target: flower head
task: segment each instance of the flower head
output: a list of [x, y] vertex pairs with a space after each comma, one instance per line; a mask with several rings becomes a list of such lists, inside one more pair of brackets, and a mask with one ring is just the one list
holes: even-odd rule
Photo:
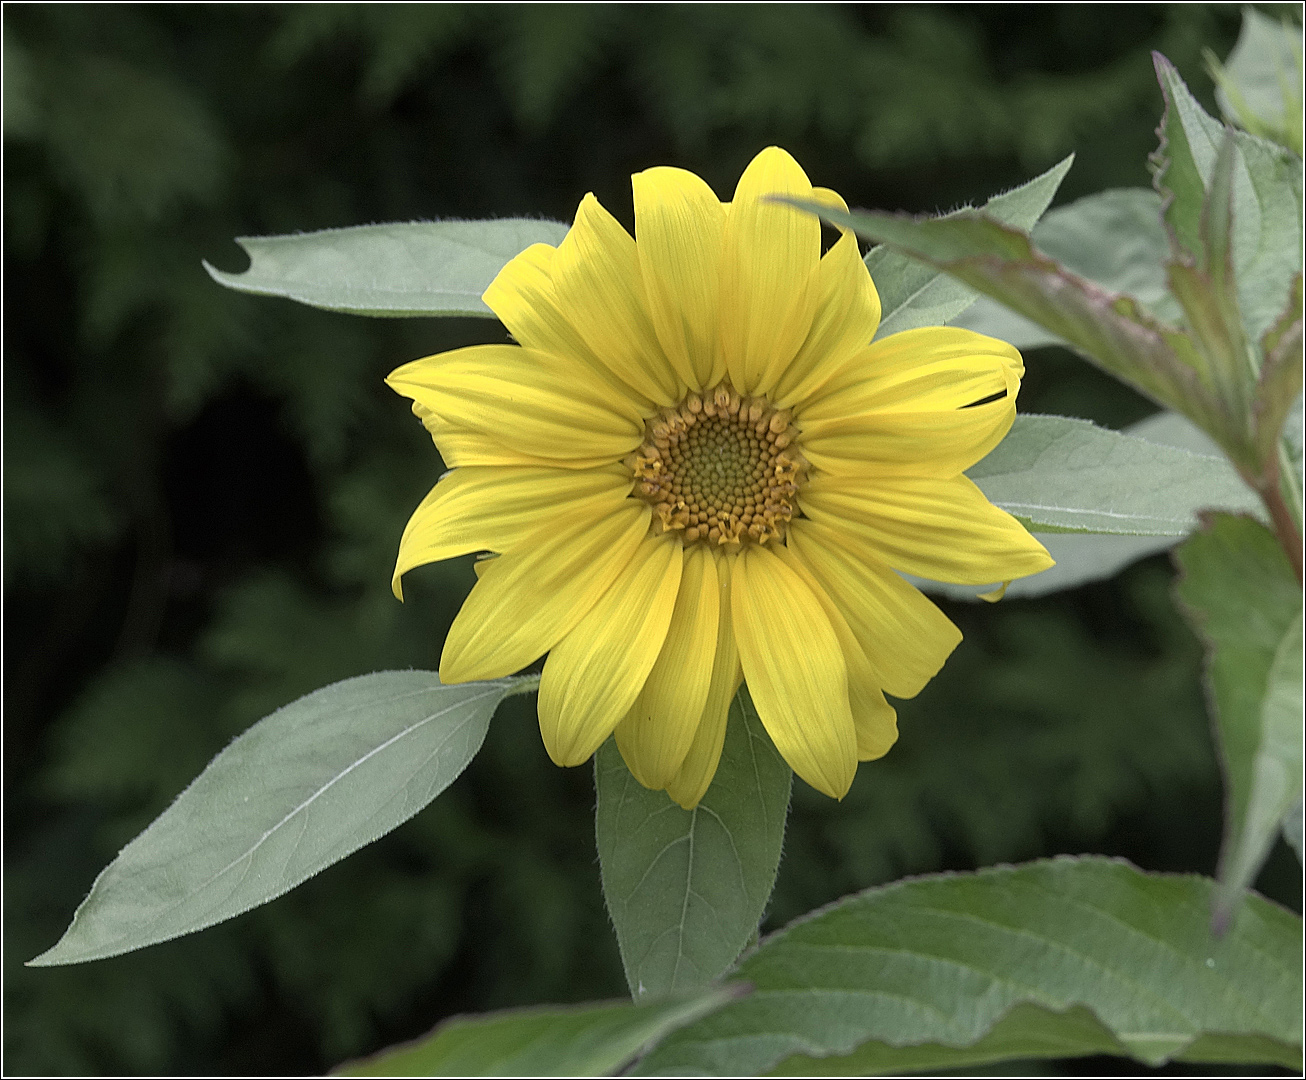
[[1053, 564], [1043, 547], [961, 473], [997, 444], [1011, 426], [1023, 364], [1012, 346], [962, 329], [926, 327], [874, 342], [881, 304], [854, 237], [847, 232], [822, 256], [819, 220], [767, 196], [782, 195], [845, 206], [835, 193], [814, 187], [790, 155], [772, 146], [751, 161], [728, 205], [692, 172], [657, 167], [633, 176], [636, 237], [587, 194], [560, 246], [534, 245], [507, 264], [483, 296], [519, 344], [474, 346], [420, 359], [393, 371], [388, 384], [410, 399], [450, 469], [414, 513], [403, 535], [393, 582], [417, 565], [477, 551], [493, 551], [448, 634], [439, 671], [447, 683], [511, 675], [547, 653], [539, 690], [539, 723], [548, 754], [560, 765], [581, 765], [612, 733], [633, 775], [689, 808], [706, 792], [721, 753], [729, 704], [743, 679], [778, 750], [801, 777], [831, 797], [846, 794], [859, 761], [882, 757], [896, 739], [896, 715], [884, 695], [911, 698], [935, 675], [962, 635], [938, 609], [894, 571], [977, 585], [1036, 573]]

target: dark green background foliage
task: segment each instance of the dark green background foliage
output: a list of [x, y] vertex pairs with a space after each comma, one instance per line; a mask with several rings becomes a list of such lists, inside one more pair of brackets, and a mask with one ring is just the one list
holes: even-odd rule
[[[138, 954], [64, 970], [20, 967], [56, 939], [97, 872], [233, 735], [270, 710], [326, 682], [381, 668], [435, 667], [443, 634], [473, 578], [469, 559], [414, 571], [404, 606], [390, 596], [389, 573], [405, 518], [443, 470], [428, 437], [380, 378], [402, 361], [505, 334], [489, 321], [362, 320], [235, 294], [212, 284], [199, 263], [242, 268], [232, 237], [412, 218], [541, 215], [566, 220], [588, 190], [630, 223], [629, 173], [659, 163], [691, 167], [725, 196], [751, 155], [776, 141], [855, 206], [933, 211], [990, 195], [1078, 151], [1062, 200], [1112, 186], [1143, 185], [1160, 103], [1146, 50], [1162, 49], [1211, 104], [1199, 49], [1228, 53], [1240, 21], [1234, 6], [268, 6], [6, 6], [5, 11], [5, 1066], [10, 1073], [312, 1071], [422, 1031], [450, 1012], [621, 995], [625, 988], [595, 866], [590, 769], [556, 770], [541, 749], [528, 699], [508, 702], [469, 773], [415, 820], [277, 902], [228, 924]], [[838, 805], [799, 785], [769, 926], [852, 890], [911, 873], [1087, 849], [1128, 855], [1146, 869], [1214, 869], [1220, 790], [1198, 682], [1199, 649], [1169, 600], [1170, 564], [1157, 557], [1108, 582], [1037, 602], [947, 607], [967, 638], [935, 683], [900, 709], [902, 740]], [[1063, 352], [1034, 353], [1021, 405], [1124, 425], [1151, 408]], [[1298, 905], [1295, 866], [1279, 850], [1260, 882], [1271, 895]]]

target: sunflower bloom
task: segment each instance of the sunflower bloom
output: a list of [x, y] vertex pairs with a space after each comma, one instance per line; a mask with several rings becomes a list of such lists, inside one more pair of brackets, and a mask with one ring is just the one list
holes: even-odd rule
[[1053, 565], [1045, 549], [962, 474], [999, 442], [1012, 425], [1023, 360], [1011, 345], [961, 329], [925, 327], [874, 342], [881, 304], [854, 237], [847, 232], [823, 255], [818, 219], [766, 197], [779, 194], [845, 206], [835, 192], [814, 187], [790, 155], [773, 146], [752, 160], [727, 204], [693, 173], [660, 166], [633, 176], [635, 239], [589, 194], [559, 247], [536, 244], [508, 262], [483, 297], [519, 344], [473, 346], [400, 366], [386, 381], [412, 403], [450, 469], [416, 510], [402, 536], [393, 585], [415, 566], [472, 552], [490, 551], [444, 645], [439, 674], [446, 683], [507, 676], [545, 655], [537, 705], [544, 747], [559, 766], [582, 765], [612, 733], [634, 777], [689, 808], [701, 800], [718, 765], [731, 698], [745, 679], [760, 717], [783, 758], [810, 785], [838, 799], [848, 791], [859, 761], [882, 757], [897, 738], [895, 710], [884, 697], [912, 698], [935, 675], [962, 637], [952, 622], [895, 570], [965, 585], [1010, 580]]

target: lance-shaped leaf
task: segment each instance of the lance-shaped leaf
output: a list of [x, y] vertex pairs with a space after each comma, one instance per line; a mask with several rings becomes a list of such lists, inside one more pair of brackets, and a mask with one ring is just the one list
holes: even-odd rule
[[394, 671], [356, 677], [325, 687], [293, 702], [255, 724], [224, 749], [183, 793], [99, 875], [59, 943], [29, 963], [40, 966], [74, 963], [113, 956], [208, 927], [275, 898], [407, 820], [448, 787], [479, 750], [496, 706], [508, 695], [533, 689], [538, 676], [444, 686], [433, 671]]
[[450, 1018], [423, 1038], [341, 1066], [335, 1074], [355, 1076], [609, 1076], [672, 1030], [698, 1019], [740, 995], [747, 988], [735, 987], [708, 990], [651, 1003], [602, 1002], [573, 1006], [548, 1006]]
[[744, 688], [731, 707], [720, 763], [708, 791], [694, 810], [683, 810], [662, 791], [646, 790], [630, 773], [612, 739], [596, 755], [596, 830], [605, 899], [615, 927], [629, 986], [637, 998], [702, 987], [728, 970], [756, 932], [776, 879], [793, 776], [768, 737]]
[[220, 284], [246, 293], [282, 297], [327, 310], [374, 316], [469, 316], [494, 318], [480, 296], [507, 262], [535, 242], [558, 245], [569, 229], [565, 224], [544, 220], [513, 218], [477, 221], [442, 221], [370, 225], [283, 236], [237, 238], [237, 242], [250, 256], [251, 266], [242, 273], [223, 272], [205, 262], [206, 271]]
[[1301, 432], [1300, 409], [1303, 374], [1303, 275], [1299, 272], [1294, 276], [1288, 307], [1261, 340], [1262, 361], [1253, 402], [1254, 435], [1262, 462], [1279, 457], [1286, 426], [1290, 424], [1289, 414], [1297, 407], [1298, 421], [1287, 434], [1291, 442], [1284, 447], [1284, 480], [1293, 484], [1294, 492], [1290, 500], [1300, 506], [1301, 498], [1300, 465]]
[[1289, 912], [1252, 895], [1225, 938], [1212, 938], [1207, 923], [1212, 881], [1197, 877], [1146, 874], [1121, 861], [1097, 857], [1061, 858], [1021, 866], [911, 879], [869, 890], [798, 921], [764, 941], [735, 972], [754, 987], [752, 994], [672, 1034], [633, 1070], [642, 1075], [756, 1075], [761, 1073], [893, 1071], [969, 1065], [993, 1059], [995, 1041], [1007, 1058], [1123, 1051], [1154, 1067], [1170, 1059], [1262, 1061], [1298, 1068], [1301, 1054], [1301, 921]]
[[1206, 683], [1220, 750], [1226, 789], [1225, 835], [1221, 853], [1215, 915], [1217, 926], [1225, 926], [1243, 889], [1254, 880], [1284, 819], [1302, 795], [1302, 599], [1298, 582], [1274, 536], [1263, 525], [1249, 518], [1217, 514], [1175, 553], [1184, 575], [1176, 590], [1207, 646]]
[[1087, 421], [1062, 416], [1019, 415], [1007, 437], [988, 455], [967, 472], [990, 500], [1031, 528], [1046, 531], [1122, 534], [1182, 537], [1198, 526], [1197, 513], [1205, 507], [1254, 511], [1259, 501], [1224, 458], [1204, 455], [1098, 427]]
[[[929, 266], [886, 247], [878, 247], [869, 252], [865, 261], [879, 292], [882, 310], [877, 339], [911, 328], [948, 323], [976, 301], [979, 293]], [[1032, 228], [1050, 204], [1074, 159], [1071, 155], [1040, 176], [1014, 189], [991, 198], [983, 208], [994, 219], [1025, 230]]]

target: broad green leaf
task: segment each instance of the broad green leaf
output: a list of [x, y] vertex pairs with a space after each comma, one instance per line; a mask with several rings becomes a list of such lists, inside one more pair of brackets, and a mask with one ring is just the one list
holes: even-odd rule
[[236, 242], [250, 255], [251, 265], [244, 273], [227, 273], [205, 263], [206, 270], [220, 284], [248, 293], [289, 298], [317, 308], [373, 316], [470, 316], [494, 318], [480, 297], [506, 263], [535, 242], [557, 245], [567, 233], [567, 225], [547, 220], [511, 218], [497, 220], [417, 222], [361, 226], [285, 236], [238, 238]]
[[[1156, 316], [1173, 322], [1179, 311], [1166, 289], [1165, 264], [1169, 257], [1169, 243], [1161, 218], [1161, 198], [1154, 190], [1136, 188], [1109, 190], [1090, 195], [1048, 212], [1031, 231], [1032, 245], [1077, 274], [1110, 291], [1132, 296]], [[952, 323], [1011, 343], [1022, 349], [1062, 343], [1060, 338], [987, 297], [982, 297]]]
[[751, 995], [673, 1033], [632, 1071], [642, 1075], [752, 1075], [776, 1071], [814, 1071], [866, 1045], [870, 1062], [881, 1072], [934, 1066], [920, 1055], [952, 1049], [951, 1068], [992, 1059], [994, 1039], [1009, 1058], [1049, 1054], [1100, 1053], [1111, 1041], [1150, 1066], [1172, 1059], [1267, 1061], [1293, 1068], [1301, 1061], [1301, 921], [1287, 911], [1252, 895], [1225, 938], [1212, 938], [1206, 921], [1214, 882], [1194, 876], [1148, 875], [1121, 861], [1099, 857], [1061, 858], [1019, 866], [906, 880], [859, 894], [792, 924], [763, 942], [734, 972], [754, 987]]
[[702, 1017], [741, 994], [737, 988], [719, 988], [651, 1003], [603, 1002], [572, 1006], [550, 1006], [512, 1010], [476, 1016], [456, 1016], [442, 1023], [427, 1036], [337, 1068], [336, 1074], [359, 1076], [611, 1076], [643, 1049], [677, 1028]]
[[[876, 339], [919, 326], [941, 325], [949, 322], [975, 302], [978, 295], [974, 290], [939, 273], [937, 269], [880, 246], [867, 254], [866, 262], [880, 295], [882, 316]], [[1033, 226], [1047, 208], [1074, 160], [1072, 154], [1047, 172], [1019, 187], [990, 199], [983, 208], [996, 220], [1027, 230]]]
[[1243, 23], [1238, 41], [1223, 66], [1208, 54], [1208, 64], [1217, 83], [1216, 97], [1224, 119], [1253, 133], [1279, 142], [1300, 156], [1302, 152], [1302, 56], [1301, 29], [1286, 21], [1276, 22], [1249, 5], [1243, 8]]
[[1183, 575], [1176, 590], [1206, 644], [1208, 698], [1215, 718], [1226, 787], [1225, 835], [1221, 853], [1215, 913], [1218, 926], [1227, 922], [1244, 888], [1252, 882], [1287, 814], [1302, 796], [1302, 599], [1299, 584], [1271, 531], [1250, 518], [1218, 514], [1175, 553]]
[[208, 927], [271, 900], [406, 821], [450, 785], [479, 750], [495, 707], [507, 696], [535, 688], [537, 676], [444, 686], [433, 672], [394, 671], [356, 677], [322, 688], [276, 711], [233, 740], [183, 793], [100, 874], [58, 944], [28, 963], [41, 966], [75, 963], [113, 956]]
[[1197, 525], [1197, 511], [1206, 508], [1249, 510], [1257, 506], [1257, 499], [1222, 457], [1211, 457], [1100, 428], [1086, 420], [1029, 414], [1018, 416], [1012, 430], [994, 450], [967, 472], [993, 503], [1017, 517], [1029, 527], [1049, 531], [1103, 533], [1179, 537], [1191, 532]]
[[711, 786], [695, 810], [684, 811], [662, 791], [648, 791], [630, 773], [612, 739], [596, 755], [596, 831], [605, 900], [615, 927], [629, 986], [636, 998], [699, 988], [726, 972], [756, 933], [778, 869], [793, 775], [764, 731], [745, 688], [732, 705], [720, 762]]

